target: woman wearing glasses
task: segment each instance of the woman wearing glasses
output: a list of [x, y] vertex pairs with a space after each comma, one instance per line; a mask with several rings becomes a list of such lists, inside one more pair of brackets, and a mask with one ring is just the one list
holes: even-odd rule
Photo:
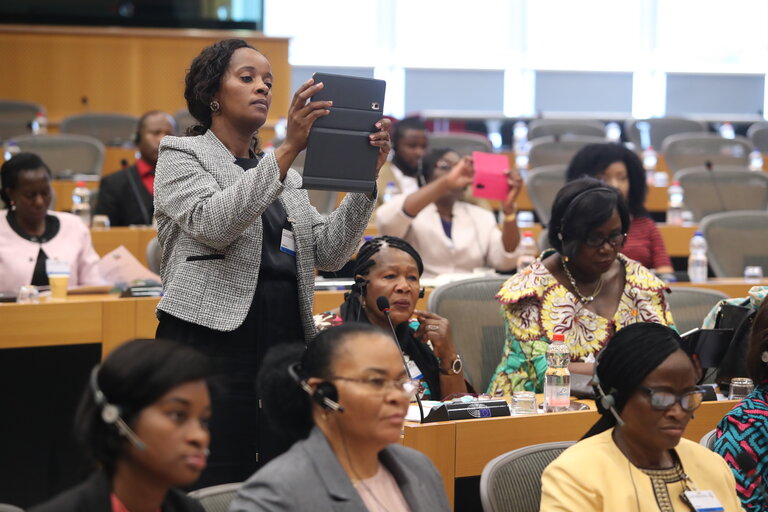
[[663, 291], [666, 285], [646, 268], [620, 254], [630, 223], [628, 207], [617, 190], [590, 177], [567, 183], [558, 193], [554, 201], [549, 229], [549, 241], [554, 250], [545, 251], [539, 258], [522, 272], [509, 279], [497, 294], [505, 315], [507, 337], [501, 360], [490, 386], [490, 393], [511, 394], [514, 390], [542, 391], [544, 376], [547, 367], [545, 352], [554, 334], [563, 334], [571, 354], [570, 372], [591, 375], [595, 356], [618, 330], [637, 322], [650, 322], [672, 325], [673, 321]]
[[409, 402], [418, 387], [418, 382], [407, 378], [397, 347], [389, 335], [377, 327], [365, 324], [349, 323], [322, 331], [307, 347], [292, 345], [277, 346], [267, 357], [259, 378], [261, 386], [266, 390], [264, 408], [268, 418], [281, 432], [297, 441], [288, 451], [268, 464], [244, 483], [229, 511], [381, 510], [393, 511], [450, 511], [440, 475], [425, 456], [398, 444]]
[[[699, 378], [699, 368], [680, 346], [680, 338], [674, 330], [660, 324], [639, 323], [618, 331], [601, 355], [596, 370], [596, 392], [605, 399], [597, 401], [601, 417], [580, 442], [565, 451], [546, 468], [542, 476], [541, 512], [652, 511], [722, 510], [731, 512], [742, 511], [735, 489], [734, 477], [723, 459], [705, 447], [682, 437], [686, 427], [703, 398], [703, 391], [695, 385]], [[702, 502], [690, 491], [709, 491], [722, 508]], [[689, 499], [697, 508], [688, 504]]]
[[466, 187], [472, 183], [474, 172], [471, 157], [462, 158], [454, 151], [447, 149], [436, 149], [425, 158], [423, 170], [427, 184], [411, 194], [397, 196], [378, 208], [376, 215], [377, 227], [382, 234], [400, 237], [412, 244], [420, 253], [424, 261], [424, 277], [433, 278], [441, 274], [470, 272], [479, 267], [490, 267], [500, 270], [510, 270], [516, 265], [517, 255], [515, 251], [519, 241], [519, 232], [515, 221], [516, 209], [516, 200], [523, 182], [515, 170], [511, 170], [508, 179], [510, 188], [501, 208], [504, 214], [504, 221], [501, 231], [493, 214], [484, 208], [462, 201]]

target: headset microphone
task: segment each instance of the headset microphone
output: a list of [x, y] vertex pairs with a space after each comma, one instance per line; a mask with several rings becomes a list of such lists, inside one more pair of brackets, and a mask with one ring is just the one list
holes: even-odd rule
[[310, 396], [311, 400], [318, 404], [324, 409], [340, 412], [344, 412], [344, 408], [338, 403], [338, 391], [336, 387], [333, 383], [326, 381], [320, 382], [314, 390], [309, 385], [306, 380], [302, 378], [300, 374], [301, 370], [301, 364], [297, 362], [288, 367], [289, 376]]
[[[413, 379], [409, 369], [397, 337], [396, 331], [391, 320], [390, 313], [390, 304], [388, 299], [383, 296], [379, 296], [376, 300], [376, 304], [379, 310], [384, 313], [390, 326], [393, 336], [393, 340], [401, 357], [404, 369], [409, 379]], [[415, 396], [418, 406], [420, 414], [420, 420], [422, 424], [424, 421], [424, 413], [422, 404], [417, 391]]]
[[597, 372], [597, 361], [595, 364], [595, 369], [590, 383], [597, 392], [600, 397], [599, 402], [603, 409], [610, 411], [617, 423], [617, 426], [622, 427], [624, 424], [615, 407], [615, 397], [610, 393], [606, 395], [600, 384]]
[[107, 424], [114, 424], [121, 435], [125, 437], [139, 450], [144, 450], [146, 446], [126, 423], [121, 416], [121, 412], [119, 407], [108, 402], [106, 397], [99, 387], [97, 380], [100, 365], [96, 365], [93, 369], [90, 376], [90, 385], [96, 405], [101, 407], [101, 418]]

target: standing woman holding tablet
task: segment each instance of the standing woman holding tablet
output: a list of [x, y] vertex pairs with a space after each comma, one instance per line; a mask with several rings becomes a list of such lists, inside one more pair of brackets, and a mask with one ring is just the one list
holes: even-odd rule
[[[270, 345], [290, 340], [309, 340], [314, 334], [312, 311], [315, 269], [336, 270], [348, 261], [359, 243], [375, 203], [376, 195], [348, 194], [337, 210], [324, 219], [310, 203], [299, 174], [289, 168], [299, 152], [305, 148], [312, 122], [330, 112], [331, 103], [308, 101], [324, 84], [308, 81], [298, 88], [289, 107], [286, 141], [271, 154], [260, 152], [256, 134], [266, 121], [272, 98], [273, 77], [269, 60], [244, 40], [230, 38], [206, 48], [193, 61], [185, 79], [185, 95], [189, 111], [199, 122], [188, 137], [165, 137], [161, 144], [155, 184], [155, 207], [159, 240], [163, 250], [161, 273], [165, 294], [158, 306], [158, 335], [186, 343], [213, 357], [215, 378], [222, 390], [212, 401], [217, 416], [211, 427], [213, 442], [209, 468], [200, 481], [201, 486], [245, 480], [268, 455], [264, 451], [271, 444], [258, 441], [269, 436], [259, 428], [258, 398], [252, 385], [264, 353]], [[389, 150], [388, 120], [379, 121], [369, 143], [380, 151], [377, 169], [381, 167]]]

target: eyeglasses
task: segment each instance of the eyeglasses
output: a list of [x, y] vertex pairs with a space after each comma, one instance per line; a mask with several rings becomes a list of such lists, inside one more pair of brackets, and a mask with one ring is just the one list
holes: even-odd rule
[[687, 412], [693, 412], [700, 406], [703, 400], [704, 390], [698, 387], [695, 389], [681, 395], [676, 395], [673, 393], [665, 391], [654, 390], [640, 385], [638, 389], [650, 394], [650, 405], [655, 409], [664, 411], [670, 409], [675, 403], [679, 403], [682, 409]]
[[443, 170], [448, 170], [452, 169], [454, 164], [449, 163], [451, 162], [443, 161], [438, 161], [435, 166], [436, 169]]
[[614, 248], [620, 248], [623, 246], [627, 236], [626, 233], [616, 232], [611, 234], [607, 237], [605, 237], [594, 235], [590, 235], [584, 240], [584, 244], [591, 248], [600, 248], [607, 242]]
[[394, 380], [374, 377], [365, 379], [357, 378], [352, 378], [340, 376], [334, 376], [330, 380], [340, 380], [362, 384], [368, 388], [372, 393], [379, 394], [383, 394], [392, 389], [401, 392], [410, 398], [413, 397], [420, 387], [420, 379], [415, 379], [405, 378], [398, 380]]

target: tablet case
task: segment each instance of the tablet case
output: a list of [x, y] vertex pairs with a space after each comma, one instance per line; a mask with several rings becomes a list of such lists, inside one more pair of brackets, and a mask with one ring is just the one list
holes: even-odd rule
[[509, 189], [507, 177], [505, 173], [510, 167], [508, 156], [503, 155], [479, 152], [473, 152], [474, 172], [472, 195], [477, 198], [483, 198], [501, 200], [506, 199]]
[[375, 187], [376, 167], [379, 150], [370, 144], [369, 135], [377, 130], [374, 124], [383, 117], [383, 106], [386, 82], [381, 80], [323, 73], [314, 73], [313, 78], [315, 83], [323, 82], [324, 88], [312, 97], [311, 101], [334, 101], [329, 114], [317, 119], [310, 130], [303, 175], [303, 188], [349, 192], [371, 193]]

